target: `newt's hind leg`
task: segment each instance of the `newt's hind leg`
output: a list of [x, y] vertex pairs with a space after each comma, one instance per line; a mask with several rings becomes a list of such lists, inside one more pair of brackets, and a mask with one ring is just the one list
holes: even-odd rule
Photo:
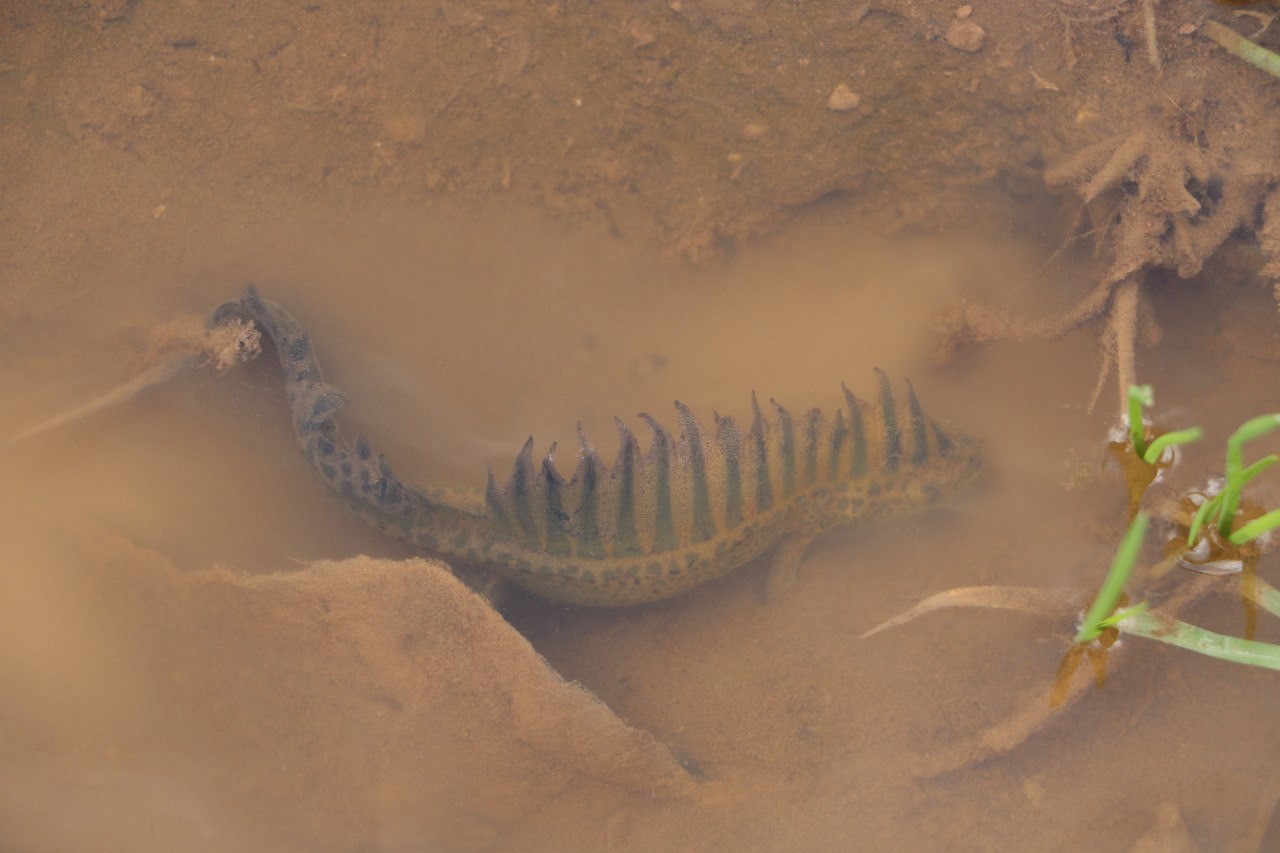
[[795, 533], [788, 536], [780, 541], [773, 552], [760, 595], [762, 603], [775, 603], [781, 601], [796, 583], [800, 564], [814, 538], [812, 534]]

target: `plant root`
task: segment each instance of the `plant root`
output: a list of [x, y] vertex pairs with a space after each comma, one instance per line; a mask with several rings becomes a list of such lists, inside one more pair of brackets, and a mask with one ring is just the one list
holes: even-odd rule
[[61, 413], [8, 440], [5, 445], [10, 447], [130, 401], [148, 391], [204, 366], [212, 366], [220, 372], [255, 357], [261, 352], [261, 333], [251, 324], [235, 318], [201, 334], [188, 332], [180, 322], [161, 327], [153, 336], [151, 359], [161, 358], [159, 362], [146, 369], [130, 380], [83, 404]]
[[[1059, 679], [1050, 685], [1029, 690], [1015, 703], [1016, 710], [1003, 719], [971, 735], [914, 757], [910, 763], [917, 778], [931, 778], [969, 767], [1013, 751], [1086, 694], [1090, 686], [1101, 681], [1104, 674], [1113, 674], [1124, 657], [1125, 643], [1117, 643], [1107, 650], [1087, 648], [1092, 666], [1067, 666], [1070, 657], [1064, 660]], [[937, 595], [872, 630], [868, 634], [902, 623], [928, 612], [954, 606], [975, 606], [1017, 610], [1062, 618], [1074, 618], [1080, 611], [1079, 598], [1066, 591], [1015, 587], [957, 588]], [[1217, 577], [1195, 574], [1163, 602], [1160, 612], [1172, 617], [1213, 590]]]
[[1094, 407], [1107, 377], [1115, 371], [1123, 411], [1126, 388], [1135, 381], [1137, 342], [1159, 338], [1140, 293], [1150, 268], [1172, 269], [1182, 279], [1199, 274], [1205, 262], [1237, 228], [1254, 230], [1260, 206], [1266, 211], [1259, 237], [1271, 260], [1265, 272], [1274, 278], [1280, 304], [1280, 202], [1276, 201], [1278, 180], [1264, 132], [1251, 140], [1238, 133], [1230, 120], [1236, 111], [1198, 93], [1203, 83], [1188, 76], [1179, 100], [1163, 92], [1153, 98], [1152, 106], [1134, 127], [1088, 145], [1046, 169], [1044, 177], [1048, 188], [1073, 192], [1082, 203], [1073, 231], [1054, 257], [1081, 235], [1092, 235], [1108, 253], [1107, 265], [1097, 284], [1075, 307], [1059, 318], [1039, 321], [1017, 318], [982, 304], [962, 304], [940, 318], [942, 338], [934, 358], [943, 363], [952, 360], [963, 345], [998, 339], [1057, 338], [1105, 314], [1108, 319], [1102, 335], [1102, 365], [1089, 407]]
[[1136, 344], [1139, 338], [1148, 345], [1154, 345], [1160, 338], [1159, 329], [1141, 298], [1138, 276], [1134, 275], [1117, 282], [1103, 280], [1070, 311], [1058, 318], [1046, 320], [1032, 320], [1017, 318], [991, 306], [969, 303], [957, 306], [942, 317], [938, 325], [941, 335], [934, 359], [941, 364], [951, 362], [964, 345], [994, 340], [1056, 339], [1103, 315], [1108, 318], [1102, 336], [1102, 362], [1088, 409], [1092, 411], [1113, 368], [1118, 376], [1119, 412], [1125, 411], [1125, 395], [1129, 386], [1136, 382]]
[[1139, 298], [1139, 283], [1132, 277], [1126, 279], [1116, 287], [1106, 329], [1103, 336], [1104, 350], [1104, 362], [1088, 410], [1093, 410], [1111, 364], [1115, 364], [1119, 397], [1119, 411], [1125, 411], [1128, 387], [1136, 384], [1135, 343], [1137, 337]]
[[[1065, 686], [1056, 685], [1048, 690], [1040, 687], [1026, 691], [1016, 705], [1017, 709], [1007, 717], [968, 737], [942, 747], [915, 756], [909, 763], [917, 778], [932, 778], [970, 767], [1011, 752], [1082, 697], [1095, 682], [1094, 673], [1088, 667], [1076, 667]], [[1114, 667], [1122, 651], [1114, 648], [1109, 654], [1109, 665]], [[1055, 703], [1050, 701], [1050, 694], [1056, 688]]]
[[935, 353], [937, 363], [947, 363], [954, 359], [959, 349], [968, 344], [997, 340], [1056, 339], [1063, 336], [1104, 313], [1111, 296], [1112, 284], [1104, 282], [1098, 285], [1068, 313], [1059, 318], [1047, 320], [1035, 320], [1015, 317], [1000, 309], [979, 303], [962, 303], [944, 314], [937, 324], [942, 337]]
[[1261, 275], [1273, 284], [1277, 306], [1280, 307], [1280, 191], [1270, 193], [1264, 205], [1264, 220], [1258, 234], [1259, 242], [1263, 252], [1269, 259], [1261, 271]]

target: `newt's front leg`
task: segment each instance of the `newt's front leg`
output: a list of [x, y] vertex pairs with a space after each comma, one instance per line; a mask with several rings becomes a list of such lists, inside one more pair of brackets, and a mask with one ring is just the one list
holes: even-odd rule
[[772, 604], [781, 601], [790, 591], [796, 582], [800, 565], [815, 536], [810, 533], [794, 533], [784, 538], [779, 542], [770, 558], [771, 562], [766, 573], [760, 598], [763, 602]]

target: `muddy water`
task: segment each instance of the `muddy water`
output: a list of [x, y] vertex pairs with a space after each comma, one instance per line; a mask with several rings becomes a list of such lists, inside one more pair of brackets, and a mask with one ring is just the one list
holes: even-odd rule
[[[933, 367], [931, 319], [958, 298], [980, 298], [1039, 316], [1065, 311], [1099, 279], [1088, 257], [1041, 266], [1067, 231], [1046, 209], [1036, 149], [1091, 104], [1065, 109], [1017, 61], [1022, 44], [1064, 99], [1079, 94], [1059, 57], [1056, 15], [978, 13], [991, 48], [973, 55], [943, 48], [933, 25], [954, 15], [868, 15], [860, 29], [835, 9], [829, 26], [777, 17], [778, 6], [738, 17], [731, 3], [679, 18], [551, 6], [529, 19], [495, 3], [471, 15], [460, 3], [390, 14], [356, 2], [337, 9], [254, 4], [255, 13], [104, 2], [0, 14], [12, 51], [0, 62], [0, 441], [87, 400], [144, 369], [155, 330], [177, 318], [201, 317], [251, 280], [307, 323], [330, 380], [352, 398], [343, 425], [364, 431], [406, 480], [482, 486], [486, 465], [501, 473], [528, 435], [573, 448], [578, 421], [608, 457], [613, 417], [648, 410], [671, 424], [673, 400], [744, 417], [751, 393], [798, 408], [841, 403], [840, 380], [866, 395], [874, 366], [913, 380], [927, 408], [986, 442], [988, 465], [975, 487], [949, 505], [920, 516], [834, 533], [814, 544], [795, 587], [780, 601], [761, 602], [764, 566], [750, 567], [663, 605], [618, 612], [575, 611], [517, 599], [505, 623], [439, 569], [345, 517], [318, 486], [295, 450], [276, 369], [266, 358], [221, 376], [205, 371], [0, 453], [0, 847], [18, 849], [1251, 849], [1278, 796], [1273, 677], [1162, 648], [1131, 643], [1104, 688], [1007, 753], [932, 779], [917, 774], [922, 758], [964, 743], [1027, 705], [1043, 702], [1073, 626], [1029, 616], [963, 610], [933, 616], [863, 641], [869, 628], [935, 591], [983, 583], [1085, 589], [1097, 584], [1123, 525], [1124, 497], [1112, 473], [1098, 472], [1115, 391], [1087, 410], [1099, 362], [1096, 328], [1057, 341], [1003, 344], [966, 352], [948, 368]], [[1197, 280], [1153, 279], [1149, 288], [1164, 341], [1138, 357], [1172, 426], [1202, 424], [1210, 438], [1187, 454], [1178, 485], [1198, 484], [1219, 462], [1221, 439], [1244, 417], [1280, 407], [1270, 294], [1212, 263]], [[1080, 72], [1131, 74], [1108, 23], [1092, 35], [1077, 25]], [[969, 222], [941, 237], [876, 240], [885, 223]], [[1240, 606], [1227, 596], [1194, 610], [1195, 622], [1238, 634]], [[823, 106], [834, 81], [849, 76], [864, 100], [861, 113], [834, 115]], [[768, 241], [748, 239], [790, 216], [791, 228]], [[1011, 99], [988, 115], [964, 96]]]
[[[987, 440], [989, 469], [969, 495], [933, 513], [824, 537], [809, 554], [798, 584], [782, 602], [761, 603], [762, 567], [751, 567], [669, 603], [623, 612], [570, 611], [524, 601], [508, 615], [556, 670], [592, 691], [625, 721], [666, 743], [700, 777], [693, 794], [664, 802], [574, 773], [540, 798], [538, 765], [486, 766], [485, 729], [450, 728], [447, 701], [412, 749], [386, 751], [403, 732], [394, 715], [360, 709], [361, 684], [306, 647], [256, 648], [273, 663], [222, 654], [226, 629], [252, 634], [256, 623], [196, 604], [201, 589], [160, 584], [139, 565], [198, 575], [217, 563], [243, 575], [287, 574], [316, 559], [409, 556], [347, 519], [314, 482], [292, 445], [275, 367], [263, 361], [219, 377], [206, 372], [4, 452], [6, 550], [3, 613], [3, 821], [17, 846], [79, 846], [101, 839], [114, 848], [340, 847], [767, 849], [908, 846], [1127, 847], [1172, 803], [1196, 838], [1215, 847], [1245, 844], [1267, 808], [1275, 742], [1259, 710], [1275, 690], [1268, 676], [1154, 648], [1136, 647], [1108, 685], [1008, 755], [932, 780], [912, 776], [915, 757], [983, 730], [1051, 680], [1071, 626], [1025, 616], [948, 612], [864, 641], [857, 635], [925, 595], [954, 586], [993, 583], [1085, 587], [1102, 573], [1123, 503], [1117, 481], [1095, 472], [1107, 416], [1084, 411], [1098, 362], [1090, 337], [987, 348], [944, 370], [929, 365], [932, 316], [964, 292], [1004, 298], [1043, 313], [1065, 300], [1025, 295], [1040, 249], [966, 235], [944, 240], [850, 243], [847, 223], [821, 224], [697, 274], [628, 249], [595, 232], [549, 224], [531, 213], [443, 209], [346, 216], [295, 208], [286, 227], [264, 223], [163, 248], [190, 269], [163, 284], [141, 282], [18, 331], [4, 366], [4, 430], [11, 435], [127, 377], [144, 362], [145, 330], [182, 312], [204, 312], [251, 280], [307, 321], [331, 380], [353, 398], [343, 422], [368, 434], [407, 479], [481, 485], [486, 464], [504, 466], [525, 437], [572, 443], [576, 420], [608, 447], [612, 413], [668, 412], [671, 398], [743, 416], [751, 389], [797, 406], [838, 404], [840, 379], [866, 390], [872, 365], [913, 378], [928, 408]], [[1170, 409], [1222, 433], [1244, 404], [1216, 393], [1193, 365], [1208, 354], [1165, 346], [1150, 367]], [[414, 781], [434, 737], [471, 739], [434, 771], [455, 781], [454, 792], [424, 795]], [[194, 611], [205, 614], [181, 636], [202, 666], [150, 668], [160, 644]], [[218, 668], [277, 670], [314, 674], [302, 687], [225, 681]], [[1163, 303], [1165, 325], [1192, 334], [1206, 322], [1204, 303]], [[389, 662], [369, 654], [356, 670], [403, 689], [432, 672], [388, 670]], [[1267, 398], [1263, 365], [1231, 352], [1247, 399]], [[1199, 614], [1227, 630], [1239, 622], [1229, 601]], [[294, 689], [295, 703], [269, 701], [278, 689]], [[514, 684], [499, 686], [491, 701], [510, 701]], [[124, 275], [107, 268], [102, 287]]]

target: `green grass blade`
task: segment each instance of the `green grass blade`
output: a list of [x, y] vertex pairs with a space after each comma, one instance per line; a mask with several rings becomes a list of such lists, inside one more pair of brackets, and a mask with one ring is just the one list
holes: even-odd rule
[[[1223, 500], [1223, 493], [1222, 492], [1207, 500], [1198, 508], [1189, 528], [1188, 547], [1194, 546], [1200, 531], [1209, 518], [1215, 516]], [[1241, 484], [1244, 485], [1280, 460], [1280, 456], [1273, 454], [1262, 459], [1245, 469], [1240, 475]]]
[[1194, 546], [1201, 530], [1208, 519], [1216, 512], [1222, 501], [1222, 492], [1204, 501], [1197, 510], [1190, 525], [1187, 544], [1189, 548]]
[[1228, 441], [1225, 481], [1217, 517], [1218, 533], [1224, 537], [1230, 534], [1235, 512], [1239, 504], [1243, 484], [1241, 478], [1243, 463], [1242, 451], [1239, 442]]
[[1159, 436], [1149, 445], [1142, 457], [1147, 464], [1154, 465], [1161, 457], [1166, 449], [1171, 446], [1189, 443], [1200, 440], [1203, 436], [1203, 430], [1199, 427], [1166, 433]]
[[1243, 484], [1243, 444], [1267, 434], [1280, 426], [1280, 417], [1275, 414], [1268, 414], [1252, 418], [1240, 426], [1227, 441], [1226, 470], [1226, 484], [1223, 491], [1223, 501], [1218, 520], [1219, 533], [1225, 538], [1230, 535], [1235, 513], [1238, 508]]
[[1113, 562], [1098, 594], [1085, 617], [1075, 638], [1076, 643], [1090, 642], [1101, 633], [1101, 622], [1112, 614], [1140, 552], [1150, 516], [1144, 512], [1138, 512], [1116, 552]]
[[1155, 640], [1183, 648], [1218, 659], [1280, 671], [1280, 646], [1218, 634], [1180, 621], [1169, 622], [1149, 612], [1139, 611], [1120, 621], [1117, 626], [1122, 632]]
[[1242, 545], [1273, 529], [1280, 526], [1280, 510], [1274, 510], [1243, 525], [1228, 537], [1231, 544]]
[[1142, 413], [1143, 406], [1149, 407], [1154, 405], [1154, 396], [1152, 387], [1148, 385], [1130, 385], [1128, 392], [1128, 417], [1130, 438], [1136, 454], [1141, 458], [1145, 458], [1145, 432]]
[[1280, 427], [1280, 415], [1272, 413], [1251, 418], [1239, 427], [1228, 440], [1228, 444], [1234, 441], [1241, 445], [1247, 442], [1255, 440], [1271, 432]]
[[1259, 474], [1280, 460], [1280, 456], [1272, 454], [1247, 467], [1241, 474], [1242, 483], [1246, 484]]
[[1148, 603], [1144, 601], [1132, 606], [1117, 611], [1110, 616], [1102, 620], [1100, 624], [1103, 628], [1109, 628], [1117, 626], [1123, 621], [1140, 612], [1148, 610]]

